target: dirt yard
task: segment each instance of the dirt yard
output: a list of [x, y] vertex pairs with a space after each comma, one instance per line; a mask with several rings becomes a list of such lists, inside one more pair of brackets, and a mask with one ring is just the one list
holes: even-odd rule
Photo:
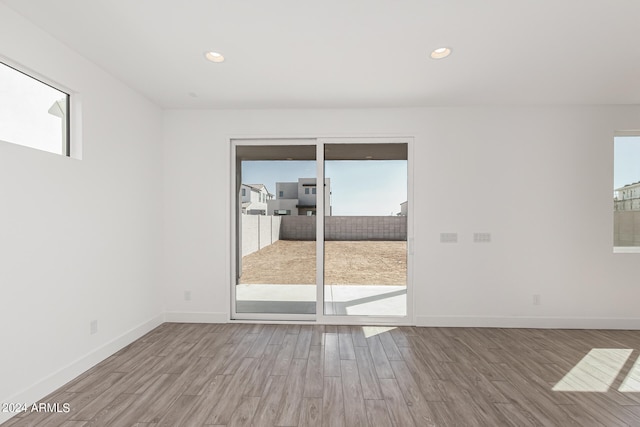
[[[406, 285], [406, 241], [327, 241], [325, 245], [325, 284], [330, 285], [346, 284], [351, 285]], [[242, 258], [242, 274], [239, 283], [244, 284], [316, 284], [316, 241], [287, 241], [281, 240], [269, 246]]]

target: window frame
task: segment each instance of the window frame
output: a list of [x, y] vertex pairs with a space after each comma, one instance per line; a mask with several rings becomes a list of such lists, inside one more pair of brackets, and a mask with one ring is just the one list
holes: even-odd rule
[[[640, 245], [616, 246], [616, 217], [617, 211], [615, 194], [614, 197], [614, 205], [612, 215], [612, 243], [613, 253], [640, 253]], [[615, 154], [616, 140], [619, 138], [629, 137], [636, 138], [640, 138], [640, 130], [630, 130], [626, 131], [615, 131], [613, 138], [613, 160], [612, 169], [613, 173], [611, 178], [613, 182], [614, 191], [616, 191], [615, 179], [616, 173], [616, 159]], [[621, 190], [621, 201], [629, 200], [630, 208], [629, 210], [633, 211], [633, 202], [635, 189]], [[622, 211], [626, 211], [628, 209], [622, 209]]]
[[45, 150], [18, 142], [1, 140], [4, 142], [16, 145], [63, 156], [71, 158], [71, 136], [72, 130], [71, 115], [73, 110], [72, 105], [72, 96], [71, 91], [63, 86], [53, 82], [39, 74], [4, 57], [0, 56], [0, 66], [3, 65], [21, 74], [55, 90], [65, 95], [65, 120], [64, 124], [65, 130], [65, 137], [61, 153]]
[[[408, 200], [412, 201], [413, 191], [413, 157], [414, 137], [410, 136], [382, 137], [378, 136], [346, 137], [319, 137], [311, 136], [306, 139], [297, 138], [251, 137], [242, 136], [236, 137], [230, 136], [228, 140], [230, 147], [230, 183], [231, 211], [228, 217], [230, 226], [228, 240], [231, 255], [227, 270], [230, 288], [229, 318], [230, 323], [237, 322], [274, 320], [282, 322], [298, 322], [306, 320], [322, 324], [385, 324], [415, 324], [414, 309], [415, 301], [413, 297], [413, 246], [413, 204], [408, 202], [407, 237], [407, 289], [406, 293], [407, 309], [406, 316], [349, 316], [348, 318], [339, 316], [324, 316], [322, 307], [324, 303], [324, 286], [318, 286], [323, 274], [323, 256], [316, 257], [316, 315], [299, 315], [274, 313], [236, 313], [236, 288], [239, 269], [238, 252], [241, 247], [238, 243], [241, 235], [238, 231], [238, 220], [237, 187], [242, 178], [239, 172], [242, 163], [238, 159], [239, 148], [245, 146], [261, 146], [316, 145], [316, 179], [320, 182], [324, 182], [324, 144], [394, 144], [398, 143], [407, 145], [407, 190]], [[324, 186], [318, 186], [317, 209], [322, 212], [324, 208]], [[315, 217], [317, 235], [324, 235], [324, 215]], [[319, 238], [316, 242], [316, 253], [324, 253], [324, 242]]]

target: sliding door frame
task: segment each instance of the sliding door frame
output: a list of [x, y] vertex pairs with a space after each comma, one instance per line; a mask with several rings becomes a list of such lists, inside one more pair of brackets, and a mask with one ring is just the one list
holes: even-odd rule
[[[231, 231], [230, 242], [231, 266], [230, 321], [272, 321], [290, 323], [298, 323], [303, 320], [319, 324], [392, 325], [415, 325], [414, 312], [413, 259], [414, 245], [413, 202], [414, 186], [413, 182], [414, 170], [413, 160], [414, 138], [405, 136], [395, 137], [338, 137], [292, 137], [272, 138], [246, 137], [230, 138], [231, 154]], [[237, 147], [241, 145], [245, 146], [296, 145], [316, 145], [316, 183], [324, 183], [324, 154], [325, 144], [389, 144], [391, 143], [407, 144], [407, 235], [406, 316], [333, 315], [325, 315], [324, 276], [324, 235], [325, 185], [317, 185], [316, 210], [316, 314], [238, 313], [236, 309], [236, 285], [238, 281], [238, 256], [240, 233], [238, 225], [238, 218], [240, 206], [239, 187], [241, 178], [237, 156]]]
[[237, 146], [292, 146], [309, 145], [314, 146], [318, 143], [316, 138], [293, 138], [231, 138], [231, 217], [231, 277], [230, 320], [251, 321], [250, 320], [295, 322], [316, 320], [316, 314], [263, 313], [238, 313], [236, 302], [236, 286], [238, 282], [239, 264], [238, 260], [240, 247], [237, 243], [241, 241], [240, 227], [238, 223], [239, 213], [241, 209], [241, 200], [239, 196], [241, 173], [240, 165], [237, 159]]
[[317, 182], [324, 182], [325, 145], [330, 144], [390, 144], [394, 143], [407, 144], [407, 198], [408, 202], [407, 217], [407, 239], [406, 312], [405, 316], [342, 315], [326, 315], [324, 306], [325, 302], [324, 265], [324, 205], [326, 186], [318, 186], [318, 193], [317, 200], [318, 212], [322, 212], [322, 216], [318, 214], [316, 227], [317, 231], [317, 276], [317, 283], [316, 318], [318, 323], [325, 324], [356, 324], [360, 325], [381, 324], [391, 324], [414, 325], [413, 273], [413, 164], [412, 159], [413, 155], [413, 137], [322, 137], [317, 139], [316, 155], [317, 167]]

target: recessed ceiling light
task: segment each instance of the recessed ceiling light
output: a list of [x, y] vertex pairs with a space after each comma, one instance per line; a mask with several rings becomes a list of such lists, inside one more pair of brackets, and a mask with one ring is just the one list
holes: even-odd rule
[[204, 55], [206, 59], [212, 62], [219, 63], [224, 61], [225, 59], [223, 55], [217, 52], [213, 51], [209, 51], [204, 53]]
[[365, 159], [369, 160], [373, 159], [373, 156], [369, 155], [368, 155], [364, 157], [366, 158]]
[[451, 49], [446, 47], [442, 47], [436, 49], [432, 51], [430, 55], [432, 59], [441, 59], [445, 58], [451, 54]]

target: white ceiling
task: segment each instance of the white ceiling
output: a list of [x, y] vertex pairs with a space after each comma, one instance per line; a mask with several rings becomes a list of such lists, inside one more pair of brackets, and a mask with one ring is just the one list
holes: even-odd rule
[[[0, 0], [41, 28], [161, 106], [169, 108], [273, 108], [429, 106], [511, 104], [640, 104], [640, 0], [184, 0]], [[442, 46], [452, 47], [453, 55], [438, 62], [429, 58], [430, 50]], [[204, 60], [203, 53], [211, 49], [225, 54], [226, 62], [217, 65]]]

